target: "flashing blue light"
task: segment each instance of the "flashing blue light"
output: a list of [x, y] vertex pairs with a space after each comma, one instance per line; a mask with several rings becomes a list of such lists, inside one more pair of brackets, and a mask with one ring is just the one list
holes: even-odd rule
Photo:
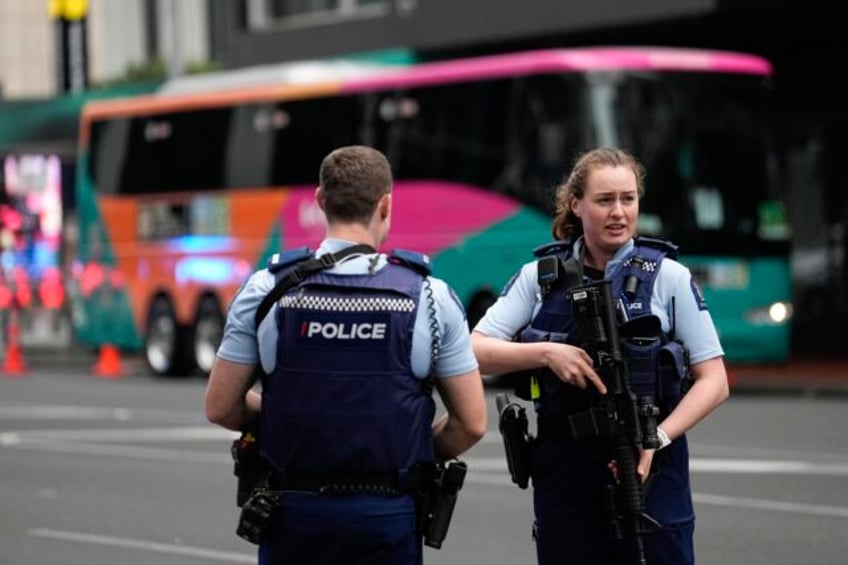
[[237, 275], [236, 262], [232, 259], [216, 257], [191, 257], [178, 260], [175, 269], [175, 277], [178, 284], [184, 284], [192, 282], [208, 284], [224, 284], [232, 281]]
[[186, 253], [212, 252], [219, 253], [227, 252], [232, 250], [234, 246], [233, 238], [228, 236], [212, 235], [184, 235], [172, 239], [168, 241], [167, 246], [170, 251]]

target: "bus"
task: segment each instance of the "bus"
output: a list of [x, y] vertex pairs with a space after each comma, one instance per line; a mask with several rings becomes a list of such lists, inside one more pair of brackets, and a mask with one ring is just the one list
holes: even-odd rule
[[82, 110], [77, 187], [80, 289], [73, 318], [78, 339], [93, 346], [105, 344], [141, 351], [154, 374], [167, 375], [211, 367], [228, 303], [245, 279], [277, 250], [319, 244], [325, 221], [313, 198], [320, 161], [332, 149], [353, 143], [376, 147], [387, 155], [395, 173], [393, 230], [384, 248], [414, 249], [430, 255], [435, 273], [455, 289], [473, 326], [536, 246], [549, 240], [554, 190], [579, 153], [599, 145], [628, 148], [645, 164], [648, 172], [638, 233], [673, 240], [700, 283], [730, 362], [779, 362], [788, 358], [791, 312], [788, 229], [777, 179], [771, 129], [772, 65], [751, 54], [686, 49], [601, 47], [539, 50], [408, 65], [303, 81], [286, 81], [199, 88], [90, 103]]

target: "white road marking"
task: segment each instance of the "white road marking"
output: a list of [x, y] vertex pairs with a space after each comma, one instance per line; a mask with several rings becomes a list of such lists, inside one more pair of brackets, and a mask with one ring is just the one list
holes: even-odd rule
[[690, 463], [690, 470], [694, 472], [716, 473], [751, 474], [784, 474], [809, 475], [848, 476], [848, 464], [842, 463], [825, 463], [806, 461], [779, 460], [739, 459], [721, 459], [691, 458]]
[[848, 518], [848, 508], [811, 504], [762, 499], [745, 498], [733, 496], [693, 493], [694, 503], [715, 505], [729, 507], [806, 514], [818, 516]]
[[213, 550], [196, 547], [162, 543], [136, 539], [57, 530], [46, 528], [34, 528], [27, 531], [29, 535], [35, 537], [67, 541], [127, 549], [132, 549], [165, 554], [187, 556], [216, 561], [221, 561], [235, 563], [256, 563], [258, 557], [254, 554], [246, 554]]
[[[217, 452], [190, 451], [173, 449], [141, 447], [126, 444], [149, 442], [177, 442], [230, 441], [238, 437], [237, 433], [209, 425], [134, 429], [38, 430], [0, 433], [0, 448], [13, 448], [37, 451], [114, 456], [143, 459], [201, 462], [231, 462], [228, 454]], [[827, 476], [848, 477], [848, 462], [822, 462], [794, 460], [726, 458], [704, 458], [696, 457], [689, 460], [692, 473]], [[504, 473], [508, 470], [503, 455], [493, 457], [480, 457], [472, 456], [464, 458], [473, 472]]]
[[7, 405], [0, 407], [0, 419], [11, 420], [86, 420], [91, 421], [106, 420], [131, 421], [134, 417], [133, 410], [125, 408], [92, 407], [74, 406], [46, 405], [38, 406]]
[[[710, 458], [691, 458], [690, 463], [690, 471], [697, 473], [724, 474], [762, 474], [767, 475], [782, 474], [799, 475], [848, 476], [848, 463], [825, 463], [806, 461], [743, 459]], [[507, 471], [507, 465], [504, 456], [497, 457], [462, 457], [469, 467], [469, 471], [477, 471], [492, 472]]]
[[[210, 425], [193, 427], [189, 426], [121, 429], [51, 430], [38, 430], [18, 432], [14, 433], [18, 443], [22, 441], [48, 441], [119, 442], [124, 443], [147, 442], [209, 441], [230, 440], [237, 438], [239, 434], [219, 427]], [[12, 433], [0, 434], [0, 444], [4, 443], [4, 436], [12, 437]]]
[[33, 442], [3, 445], [0, 441], [0, 447], [44, 452], [80, 455], [111, 456], [136, 459], [177, 462], [204, 463], [226, 463], [233, 464], [229, 451], [213, 452], [117, 445], [77, 442], [37, 441]]

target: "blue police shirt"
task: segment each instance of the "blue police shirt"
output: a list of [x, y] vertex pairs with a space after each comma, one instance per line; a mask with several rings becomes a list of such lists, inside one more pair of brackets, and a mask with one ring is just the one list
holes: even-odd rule
[[[233, 362], [247, 364], [261, 363], [264, 371], [269, 374], [275, 367], [278, 330], [274, 321], [275, 305], [260, 325], [258, 335], [254, 324], [255, 311], [259, 304], [275, 285], [275, 277], [266, 268], [253, 274], [236, 295], [229, 308], [223, 338], [217, 354], [220, 358]], [[437, 278], [428, 277], [433, 295], [436, 317], [440, 333], [440, 345], [435, 371], [437, 377], [444, 378], [461, 375], [475, 370], [478, 366], [471, 347], [468, 328], [463, 308], [445, 282]], [[412, 367], [415, 375], [421, 378], [428, 376], [431, 362], [431, 342], [430, 315], [426, 287], [423, 285], [414, 327], [412, 349]], [[379, 270], [388, 263], [385, 254], [360, 254], [350, 256], [327, 271], [336, 274], [366, 274], [375, 260], [374, 269]], [[356, 243], [327, 237], [316, 250], [316, 257], [329, 253], [336, 253]]]
[[[659, 317], [664, 331], [670, 331], [673, 304], [676, 337], [682, 340], [690, 352], [690, 363], [694, 364], [724, 355], [712, 319], [688, 269], [678, 262], [669, 258], [664, 258], [660, 265], [651, 300], [651, 312]], [[495, 303], [473, 329], [490, 337], [510, 340], [522, 329], [527, 326], [540, 309], [542, 300], [541, 290], [537, 280], [537, 261], [525, 264], [515, 278], [509, 283]], [[605, 270], [605, 278], [614, 278], [633, 249], [634, 244], [632, 240], [619, 249], [608, 263]], [[572, 251], [576, 259], [581, 260], [583, 256], [583, 239], [579, 238], [574, 244]]]

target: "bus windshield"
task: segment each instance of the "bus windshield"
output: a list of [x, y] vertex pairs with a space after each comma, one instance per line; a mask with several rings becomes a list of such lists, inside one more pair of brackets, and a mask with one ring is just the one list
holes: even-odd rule
[[641, 205], [640, 234], [667, 237], [680, 244], [684, 252], [690, 254], [775, 255], [787, 253], [788, 233], [776, 190], [770, 159], [768, 85], [764, 77], [710, 73], [605, 73], [588, 74], [590, 107], [595, 119], [597, 143], [607, 145], [627, 147], [640, 156], [646, 167], [646, 193]]

